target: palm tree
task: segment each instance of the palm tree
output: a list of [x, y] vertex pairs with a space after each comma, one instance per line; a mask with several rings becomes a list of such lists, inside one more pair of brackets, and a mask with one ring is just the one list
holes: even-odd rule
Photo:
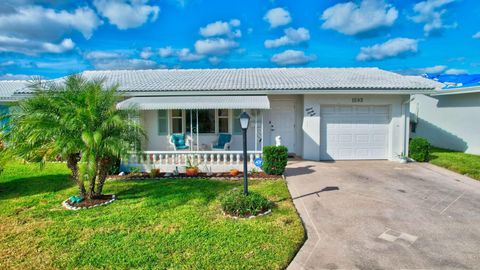
[[[122, 98], [117, 92], [117, 86], [104, 88], [102, 80], [88, 81], [80, 76], [73, 75], [66, 78], [64, 82], [59, 84], [45, 84], [39, 81], [32, 83], [31, 87], [34, 91], [33, 97], [20, 101], [18, 105], [9, 115], [10, 121], [4, 129], [4, 139], [7, 143], [6, 152], [16, 155], [26, 160], [43, 164], [47, 161], [59, 156], [63, 157], [67, 161], [67, 166], [71, 171], [71, 178], [78, 187], [80, 196], [89, 198], [101, 194], [111, 161], [118, 157], [124, 156], [132, 149], [132, 145], [140, 145], [145, 136], [142, 128], [129, 116], [135, 113], [135, 109], [123, 111], [116, 110], [116, 104]], [[90, 183], [87, 190], [84, 183], [86, 179]]]

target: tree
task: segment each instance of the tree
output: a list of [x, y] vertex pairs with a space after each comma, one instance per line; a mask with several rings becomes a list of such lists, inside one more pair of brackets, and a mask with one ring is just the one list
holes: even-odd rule
[[[134, 146], [139, 146], [146, 135], [140, 125], [129, 116], [137, 112], [133, 109], [121, 111], [116, 109], [117, 102], [122, 99], [117, 90], [117, 86], [105, 87], [102, 80], [89, 81], [77, 75], [73, 75], [66, 78], [63, 83], [47, 84], [38, 81], [30, 85], [34, 92], [32, 97], [19, 102], [18, 106], [12, 109], [8, 116], [10, 120], [3, 132], [4, 139], [7, 145], [4, 155], [13, 154], [31, 162], [38, 162], [43, 165], [47, 160], [51, 160], [59, 156], [66, 160], [67, 166], [71, 171], [71, 178], [78, 187], [80, 196], [88, 198], [101, 194], [111, 161], [116, 158], [125, 156]], [[88, 187], [84, 186], [87, 180]]]

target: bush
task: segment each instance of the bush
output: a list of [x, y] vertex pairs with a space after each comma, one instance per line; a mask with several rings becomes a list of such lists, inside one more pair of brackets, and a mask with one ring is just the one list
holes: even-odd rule
[[410, 141], [409, 146], [410, 157], [416, 161], [421, 162], [425, 162], [429, 160], [431, 146], [427, 139], [426, 139], [422, 137], [417, 137], [415, 138], [414, 138]]
[[288, 148], [284, 146], [265, 146], [263, 149], [263, 163], [262, 168], [265, 173], [273, 175], [281, 175], [284, 173], [288, 158]]
[[251, 215], [256, 215], [267, 211], [273, 207], [273, 203], [268, 200], [259, 194], [254, 192], [250, 192], [247, 196], [243, 194], [243, 191], [238, 189], [234, 189], [220, 196], [220, 204], [223, 211], [228, 214], [234, 216], [243, 217], [247, 217]]

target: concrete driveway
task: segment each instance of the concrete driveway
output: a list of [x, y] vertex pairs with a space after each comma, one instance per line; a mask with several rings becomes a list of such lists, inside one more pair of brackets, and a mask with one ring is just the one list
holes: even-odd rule
[[469, 178], [428, 164], [402, 164], [385, 161], [350, 161], [330, 163], [301, 161], [289, 162], [286, 173], [288, 186], [296, 206], [307, 228], [308, 239], [289, 267], [289, 269], [478, 269], [480, 265], [480, 183]]

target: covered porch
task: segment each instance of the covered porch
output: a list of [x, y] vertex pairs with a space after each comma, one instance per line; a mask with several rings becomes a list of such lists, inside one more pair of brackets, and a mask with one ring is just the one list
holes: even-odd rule
[[[270, 109], [270, 103], [267, 96], [168, 96], [166, 97], [134, 97], [123, 101], [116, 105], [118, 109], [137, 108], [140, 112], [138, 120], [144, 128], [148, 138], [144, 143], [140, 155], [132, 153], [124, 165], [130, 167], [136, 167], [143, 171], [148, 171], [156, 167], [165, 172], [171, 172], [177, 168], [180, 172], [184, 170], [188, 159], [197, 165], [202, 172], [216, 172], [227, 171], [233, 168], [242, 170], [243, 160], [248, 160], [249, 170], [255, 168], [254, 160], [262, 156], [262, 150], [264, 143], [264, 120], [265, 110]], [[247, 130], [247, 156], [243, 157], [242, 146], [242, 132], [239, 120], [239, 116], [245, 110], [250, 116], [250, 124]]]

